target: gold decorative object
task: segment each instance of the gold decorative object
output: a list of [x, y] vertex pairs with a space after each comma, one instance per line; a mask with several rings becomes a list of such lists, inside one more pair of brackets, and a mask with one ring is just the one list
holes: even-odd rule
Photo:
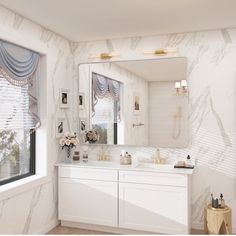
[[110, 161], [109, 155], [108, 155], [104, 149], [103, 145], [99, 153], [98, 157], [98, 161]]
[[231, 207], [226, 206], [223, 208], [213, 208], [210, 203], [207, 207], [206, 206], [204, 212], [205, 220], [204, 225], [205, 233], [208, 234], [232, 234], [232, 212], [230, 208]]

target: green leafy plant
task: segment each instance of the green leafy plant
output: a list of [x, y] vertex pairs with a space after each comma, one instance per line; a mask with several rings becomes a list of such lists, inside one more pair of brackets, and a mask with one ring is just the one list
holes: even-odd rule
[[7, 159], [10, 160], [16, 165], [19, 160], [19, 156], [20, 150], [19, 145], [16, 141], [16, 132], [9, 130], [5, 130], [0, 132], [0, 164], [3, 164]]

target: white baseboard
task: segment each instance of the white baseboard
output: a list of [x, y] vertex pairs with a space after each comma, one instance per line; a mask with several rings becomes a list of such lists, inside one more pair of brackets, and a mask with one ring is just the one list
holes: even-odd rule
[[59, 220], [55, 219], [56, 220], [53, 220], [46, 225], [41, 228], [41, 229], [34, 233], [32, 234], [41, 235], [45, 234], [47, 233], [51, 230], [58, 225], [59, 225]]

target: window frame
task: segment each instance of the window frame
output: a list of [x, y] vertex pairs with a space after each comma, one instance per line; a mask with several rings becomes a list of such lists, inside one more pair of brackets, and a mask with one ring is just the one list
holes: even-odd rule
[[30, 132], [30, 151], [29, 172], [24, 174], [19, 175], [0, 181], [0, 186], [16, 181], [22, 179], [36, 174], [36, 164], [35, 166], [36, 158], [36, 131], [31, 129]]

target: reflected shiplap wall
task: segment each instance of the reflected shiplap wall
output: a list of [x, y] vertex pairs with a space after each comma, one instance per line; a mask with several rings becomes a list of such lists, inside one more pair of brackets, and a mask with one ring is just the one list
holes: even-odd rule
[[[189, 120], [190, 138], [189, 147], [184, 149], [161, 149], [161, 154], [169, 158], [178, 159], [185, 158], [189, 153], [196, 161], [196, 169], [193, 177], [192, 192], [192, 219], [193, 227], [203, 227], [203, 211], [204, 205], [210, 200], [210, 192], [217, 196], [223, 191], [226, 201], [233, 208], [233, 226], [235, 227], [236, 223], [236, 69], [235, 65], [236, 57], [236, 29], [223, 29], [201, 32], [194, 32], [146, 37], [139, 37], [109, 40], [78, 43], [75, 53], [75, 63], [77, 64], [90, 61], [89, 55], [115, 51], [121, 55], [119, 60], [140, 59], [149, 58], [141, 52], [168, 47], [178, 47], [180, 55], [187, 57], [188, 64], [187, 71], [187, 76], [189, 87]], [[130, 153], [139, 157], [144, 156], [147, 158], [151, 156], [153, 152], [152, 148], [125, 147]], [[112, 158], [118, 158], [122, 147], [108, 147], [108, 151]], [[90, 158], [96, 158], [100, 148], [93, 146], [90, 150]], [[233, 231], [236, 232], [234, 227]]]
[[[203, 206], [208, 201], [211, 191], [215, 194], [225, 193], [226, 202], [233, 208], [233, 227], [236, 223], [236, 127], [236, 69], [235, 65], [236, 57], [236, 29], [225, 29], [213, 31], [173, 34], [149, 37], [139, 37], [123, 39], [98, 41], [94, 42], [74, 43], [68, 41], [48, 30], [4, 8], [0, 7], [0, 38], [15, 37], [34, 45], [35, 49], [43, 47], [47, 52], [47, 77], [48, 91], [47, 103], [48, 107], [47, 122], [49, 127], [48, 134], [49, 171], [51, 178], [47, 183], [15, 196], [0, 201], [0, 234], [43, 233], [57, 222], [57, 206], [56, 169], [54, 165], [60, 158], [58, 142], [55, 137], [55, 120], [57, 116], [64, 116], [70, 125], [71, 129], [76, 129], [78, 116], [72, 109], [60, 111], [59, 106], [59, 96], [58, 91], [60, 87], [70, 88], [74, 95], [72, 107], [76, 107], [76, 96], [78, 91], [77, 82], [77, 65], [81, 62], [89, 62], [88, 55], [109, 51], [116, 51], [122, 55], [122, 59], [136, 59], [147, 58], [141, 51], [159, 48], [177, 46], [182, 56], [186, 56], [188, 60], [188, 78], [190, 93], [190, 112], [189, 116], [190, 126], [190, 146], [185, 149], [161, 149], [161, 154], [176, 159], [184, 157], [189, 154], [196, 159], [197, 166], [193, 177], [192, 200], [192, 221], [194, 227], [202, 226], [203, 218]], [[141, 156], [149, 157], [153, 152], [152, 148], [126, 147], [129, 152]], [[108, 147], [110, 154], [115, 157], [119, 156], [122, 147]], [[90, 151], [92, 159], [100, 149], [94, 146]]]

